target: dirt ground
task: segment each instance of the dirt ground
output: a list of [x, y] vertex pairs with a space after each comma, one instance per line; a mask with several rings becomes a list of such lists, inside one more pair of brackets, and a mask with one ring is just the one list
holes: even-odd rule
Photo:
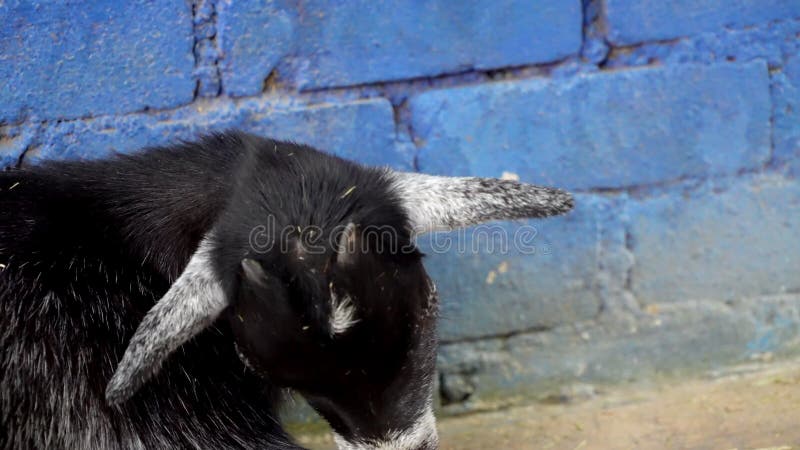
[[[445, 418], [438, 422], [442, 449], [667, 449], [741, 449], [800, 450], [800, 361], [764, 369], [760, 367], [742, 367], [720, 376], [676, 382], [664, 382], [655, 387], [632, 386], [611, 388], [579, 403], [556, 404], [544, 403], [466, 416]], [[327, 435], [299, 436], [300, 443], [315, 449], [335, 448]]]

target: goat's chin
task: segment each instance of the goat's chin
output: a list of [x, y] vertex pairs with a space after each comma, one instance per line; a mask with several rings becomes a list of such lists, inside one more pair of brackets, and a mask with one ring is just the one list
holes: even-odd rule
[[425, 412], [421, 414], [413, 424], [406, 429], [396, 430], [389, 430], [384, 438], [374, 439], [361, 439], [357, 437], [347, 439], [334, 432], [334, 439], [339, 450], [433, 450], [438, 449], [438, 436], [435, 417], [430, 407]]

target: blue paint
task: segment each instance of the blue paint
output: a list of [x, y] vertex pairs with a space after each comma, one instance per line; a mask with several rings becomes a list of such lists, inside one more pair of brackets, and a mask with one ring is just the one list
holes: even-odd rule
[[726, 29], [713, 32], [705, 32], [668, 42], [647, 42], [614, 54], [607, 63], [606, 68], [624, 68], [628, 69], [632, 66], [640, 66], [657, 64], [667, 66], [690, 63], [706, 65], [734, 61], [741, 63], [764, 59], [771, 68], [782, 67], [789, 58], [800, 53], [800, 39], [796, 38], [800, 30], [800, 19], [794, 19], [741, 29]]
[[774, 123], [775, 133], [775, 156], [779, 163], [789, 164], [795, 176], [800, 175], [800, 51], [788, 58], [781, 72], [775, 74], [774, 95], [774, 103], [775, 119]]
[[581, 189], [633, 186], [690, 176], [728, 174], [761, 166], [770, 157], [770, 108], [768, 69], [762, 62], [746, 64], [724, 64], [709, 66], [679, 66], [580, 76], [564, 81], [527, 80], [432, 91], [412, 97], [409, 102], [414, 132], [421, 143], [419, 162], [422, 171], [453, 175], [499, 176], [505, 171], [517, 172], [523, 180]]
[[741, 63], [755, 61], [766, 61], [769, 67], [774, 137], [775, 142], [774, 163], [778, 165], [786, 165], [797, 174], [800, 160], [800, 55], [800, 18], [742, 29], [727, 29], [720, 32], [705, 32], [670, 43], [644, 43], [625, 52], [620, 52], [608, 61], [607, 67], [618, 69], [649, 65], [654, 61], [666, 66], [689, 64], [709, 65], [733, 61]]
[[280, 60], [286, 58], [286, 69], [297, 77], [293, 82], [305, 89], [352, 85], [450, 73], [554, 61], [576, 53], [581, 45], [580, 0], [541, 0], [533, 3], [515, 0], [470, 0], [454, 4], [444, 1], [416, 2], [392, 2], [365, 0], [342, 2], [315, 0], [302, 3], [302, 9], [275, 1], [265, 7], [262, 2], [250, 1], [232, 3], [221, 17], [223, 25], [224, 69], [226, 90], [236, 96], [260, 92], [263, 81]]
[[222, 50], [221, 70], [226, 93], [232, 96], [242, 96], [256, 94], [262, 90], [265, 80], [281, 59], [294, 49], [296, 18], [290, 8], [281, 8], [278, 2], [270, 2], [265, 5], [263, 1], [248, 0], [233, 2], [221, 2], [216, 6], [219, 10], [218, 37]]
[[779, 19], [800, 18], [800, 3], [796, 0], [613, 0], [606, 0], [606, 16], [610, 40], [619, 45], [627, 45], [645, 41], [666, 40], [708, 31], [716, 31], [725, 27], [741, 27]]
[[710, 182], [699, 189], [682, 192], [678, 189], [670, 190], [656, 197], [630, 202], [627, 213], [634, 245], [632, 250], [636, 263], [632, 269], [632, 292], [641, 303], [677, 302], [710, 299], [735, 300], [769, 294], [800, 291], [800, 211], [800, 184], [777, 176], [755, 176], [731, 182]]
[[[373, 165], [385, 165], [406, 170], [411, 169], [412, 156], [396, 149], [394, 145], [394, 128], [391, 105], [383, 99], [304, 108], [282, 108], [278, 105], [252, 101], [243, 108], [236, 108], [230, 103], [221, 103], [207, 111], [191, 107], [157, 115], [137, 114], [118, 118], [106, 117], [85, 121], [64, 122], [45, 128], [30, 145], [35, 148], [28, 157], [28, 163], [44, 159], [88, 159], [102, 157], [116, 152], [127, 153], [149, 146], [166, 145], [182, 139], [194, 139], [206, 132], [237, 128], [263, 135], [309, 144], [338, 155]], [[352, 126], [358, 122], [358, 129]]]
[[782, 343], [796, 335], [800, 330], [800, 325], [798, 321], [800, 310], [796, 308], [787, 308], [786, 305], [766, 303], [766, 304], [757, 306], [754, 311], [755, 321], [755, 327], [752, 339], [745, 344], [749, 355], [761, 353], [781, 351]]
[[470, 337], [489, 336], [536, 328], [550, 327], [593, 318], [598, 313], [602, 300], [596, 290], [595, 276], [599, 264], [600, 228], [614, 226], [614, 219], [602, 213], [609, 205], [607, 200], [593, 196], [578, 196], [576, 211], [568, 216], [549, 220], [498, 223], [474, 227], [464, 231], [423, 236], [417, 239], [421, 249], [426, 255], [430, 276], [437, 282], [442, 300], [441, 337], [448, 340]]
[[45, 120], [122, 113], [150, 108], [170, 108], [192, 101], [195, 83], [192, 74], [194, 63], [192, 52], [193, 39], [190, 7], [183, 0], [151, 1], [33, 2], [19, 0], [0, 3], [0, 91], [0, 123], [24, 120]]

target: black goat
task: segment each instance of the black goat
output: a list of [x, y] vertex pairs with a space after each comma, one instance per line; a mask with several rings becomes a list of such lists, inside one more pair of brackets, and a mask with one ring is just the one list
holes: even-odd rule
[[431, 406], [436, 347], [436, 295], [412, 241], [415, 233], [460, 227], [488, 220], [546, 216], [569, 211], [573, 199], [563, 191], [492, 179], [438, 177], [366, 168], [303, 146], [233, 132], [207, 137], [200, 141], [96, 161], [46, 163], [29, 169], [0, 172], [0, 340], [0, 448], [296, 448], [275, 418], [282, 388], [298, 390], [331, 425], [341, 448], [436, 448], [438, 441]]

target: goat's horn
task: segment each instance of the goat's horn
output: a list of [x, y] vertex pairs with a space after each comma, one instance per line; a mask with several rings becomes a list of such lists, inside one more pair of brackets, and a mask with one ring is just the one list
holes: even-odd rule
[[181, 275], [172, 285], [168, 291], [145, 316], [129, 343], [124, 355], [106, 389], [106, 399], [111, 404], [118, 404], [128, 399], [151, 377], [158, 372], [164, 360], [182, 344], [210, 325], [227, 306], [226, 298], [210, 264], [210, 243], [207, 237], [202, 241]]
[[418, 234], [434, 231], [451, 230], [493, 220], [505, 220], [525, 218], [538, 218], [566, 213], [573, 208], [573, 198], [569, 193], [559, 189], [538, 186], [507, 180], [489, 178], [432, 176], [419, 173], [389, 172], [393, 187], [409, 217], [412, 230]]

